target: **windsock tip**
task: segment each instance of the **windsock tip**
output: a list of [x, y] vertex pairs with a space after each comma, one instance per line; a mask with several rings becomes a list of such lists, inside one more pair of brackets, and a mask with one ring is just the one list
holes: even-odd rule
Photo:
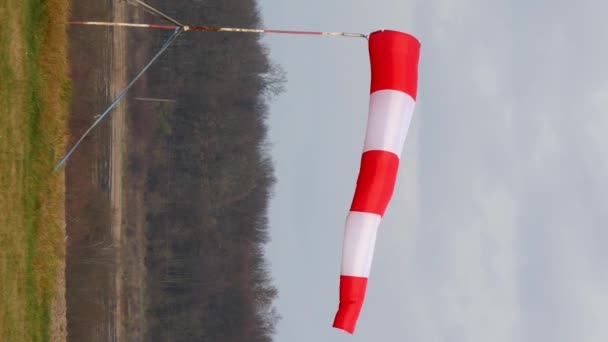
[[352, 320], [344, 319], [344, 314], [338, 312], [334, 321], [332, 327], [336, 329], [352, 335], [353, 334], [354, 334], [356, 324], [356, 320]]

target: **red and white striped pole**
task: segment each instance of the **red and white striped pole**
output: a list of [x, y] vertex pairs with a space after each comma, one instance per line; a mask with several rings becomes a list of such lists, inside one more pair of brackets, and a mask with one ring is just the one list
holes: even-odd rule
[[318, 31], [286, 30], [264, 29], [241, 28], [227, 27], [221, 27], [178, 25], [167, 25], [149, 24], [131, 23], [109, 22], [81, 21], [71, 21], [66, 23], [69, 25], [106, 26], [140, 28], [146, 28], [170, 30], [174, 30], [179, 27], [183, 27], [183, 31], [212, 32], [252, 33], [261, 34], [275, 34], [298, 35], [323, 36], [345, 37], [356, 38], [367, 38], [366, 34], [356, 33], [340, 32]]
[[420, 50], [420, 43], [415, 37], [401, 32], [385, 30], [372, 33], [369, 37], [369, 49], [371, 65], [371, 90], [367, 129], [355, 193], [346, 221], [344, 235], [340, 282], [339, 308], [332, 326], [353, 334], [364, 300], [374, 252], [378, 228], [392, 196], [396, 180], [400, 158], [413, 113], [417, 94], [418, 65]]

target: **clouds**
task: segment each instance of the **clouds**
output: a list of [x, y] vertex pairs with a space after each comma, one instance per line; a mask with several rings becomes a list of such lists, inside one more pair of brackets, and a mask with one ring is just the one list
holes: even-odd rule
[[364, 32], [386, 27], [407, 30], [417, 35], [422, 43], [419, 96], [394, 197], [380, 228], [367, 299], [356, 336], [343, 336], [328, 328], [337, 303], [337, 282], [343, 223], [354, 186], [362, 143], [367, 106], [368, 62], [365, 48], [355, 42], [304, 39], [288, 46], [281, 37], [269, 41], [272, 53], [289, 71], [288, 91], [272, 108], [271, 127], [278, 181], [271, 211], [272, 243], [269, 248], [274, 276], [280, 291], [279, 309], [284, 317], [276, 341], [344, 340], [447, 341], [608, 341], [608, 273], [605, 269], [608, 213], [608, 114], [608, 86], [606, 69], [608, 27], [605, 23], [608, 3], [588, 0], [575, 3], [562, 1], [418, 1], [336, 2], [324, 12], [325, 2], [311, 1], [298, 8], [273, 0], [263, 0], [266, 26], [291, 27], [297, 12], [297, 27], [345, 28]]
[[[594, 317], [608, 314], [608, 310], [592, 303], [604, 301], [608, 292], [601, 260], [606, 259], [596, 241], [606, 241], [603, 226], [608, 211], [604, 203], [608, 192], [604, 175], [608, 138], [599, 133], [608, 128], [605, 117], [597, 105], [605, 94], [598, 54], [607, 57], [608, 48], [594, 43], [589, 37], [598, 37], [598, 23], [604, 16], [591, 10], [588, 2], [578, 6], [547, 6], [542, 2], [504, 3], [495, 11], [485, 8], [482, 15], [474, 16], [460, 11], [461, 22], [430, 4], [425, 15], [439, 17], [440, 27], [418, 28], [423, 32], [435, 32], [425, 54], [433, 56], [426, 66], [424, 84], [432, 86], [432, 97], [426, 95], [420, 134], [422, 189], [422, 229], [431, 230], [428, 246], [439, 246], [431, 278], [443, 286], [434, 289], [440, 298], [426, 304], [449, 309], [438, 311], [436, 328], [469, 341], [497, 340], [540, 341], [606, 340], [608, 331]], [[484, 8], [488, 4], [469, 2], [469, 6]], [[484, 28], [473, 33], [471, 27]]]

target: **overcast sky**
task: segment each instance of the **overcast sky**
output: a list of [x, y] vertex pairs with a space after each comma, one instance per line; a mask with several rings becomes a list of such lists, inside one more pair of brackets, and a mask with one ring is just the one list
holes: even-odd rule
[[418, 103], [403, 155], [395, 194], [381, 225], [366, 301], [354, 337], [331, 328], [338, 301], [338, 286], [344, 221], [354, 192], [365, 129], [369, 96], [369, 59], [365, 40], [334, 38], [273, 36], [265, 39], [273, 58], [288, 71], [288, 90], [272, 104], [270, 123], [277, 182], [270, 212], [271, 236], [268, 252], [275, 284], [281, 293], [277, 305], [281, 315], [276, 342], [342, 341], [480, 341], [581, 342], [608, 341], [608, 248], [608, 67], [608, 1], [485, 1], [323, 0], [295, 1], [259, 0], [266, 28], [338, 30], [368, 33], [378, 29], [397, 29], [415, 34], [422, 42]]

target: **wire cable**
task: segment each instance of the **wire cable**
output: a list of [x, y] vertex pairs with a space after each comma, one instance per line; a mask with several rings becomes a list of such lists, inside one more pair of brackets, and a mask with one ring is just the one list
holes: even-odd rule
[[133, 1], [149, 11], [159, 16], [164, 19], [177, 25], [178, 26], [185, 26], [176, 20], [172, 18], [160, 11], [140, 0], [131, 0]]
[[181, 26], [176, 28], [172, 35], [167, 39], [160, 49], [142, 69], [118, 95], [112, 103], [87, 130], [55, 167], [54, 172], [58, 171], [65, 163], [80, 144], [87, 136], [116, 106], [134, 84], [145, 72], [166, 50], [175, 40], [183, 30]]

